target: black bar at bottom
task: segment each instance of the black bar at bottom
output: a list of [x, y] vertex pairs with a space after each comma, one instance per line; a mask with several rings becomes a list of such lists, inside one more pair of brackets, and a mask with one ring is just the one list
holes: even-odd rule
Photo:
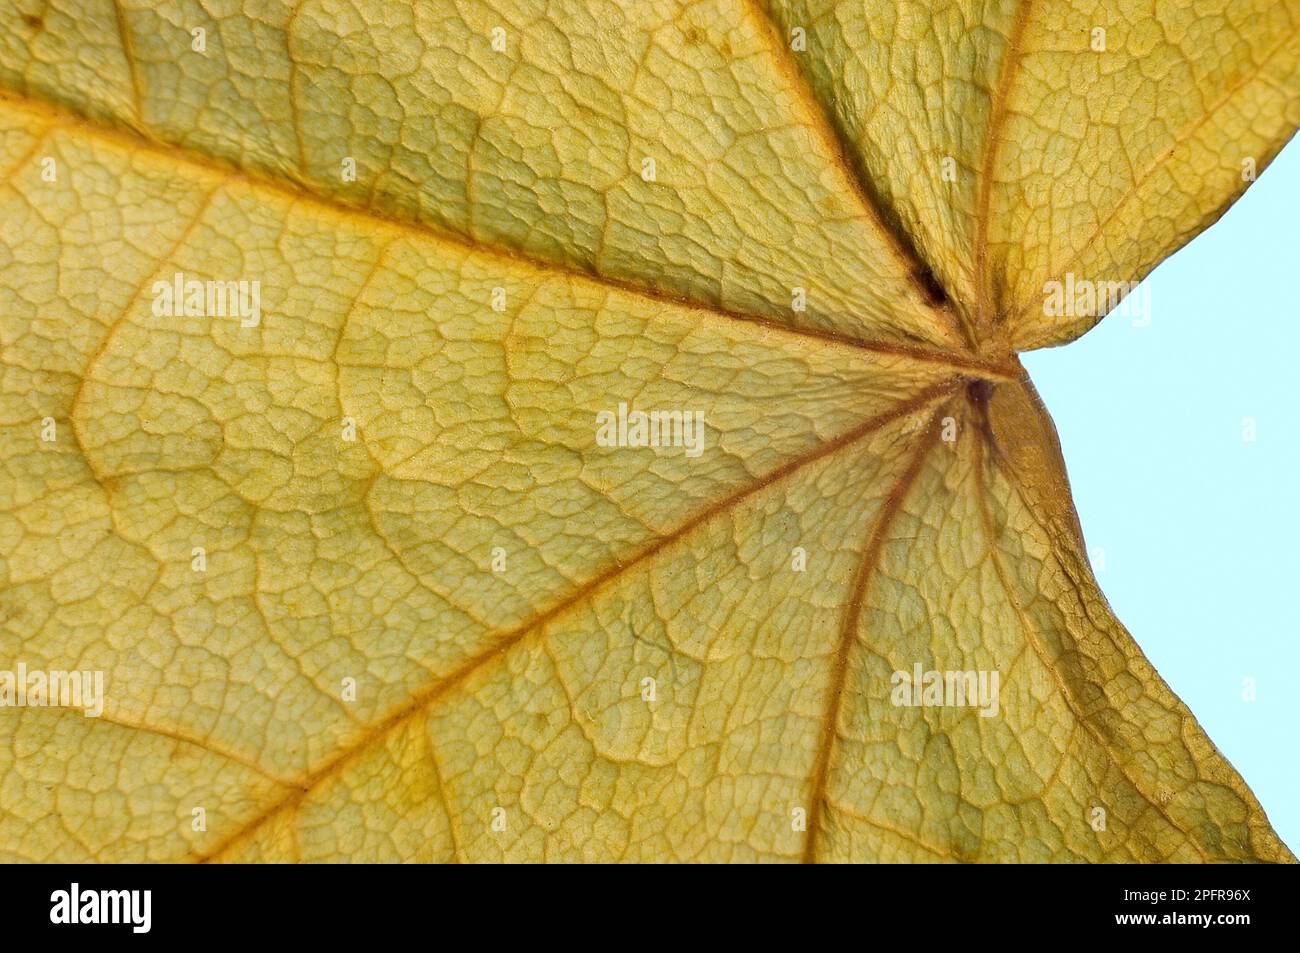
[[800, 925], [858, 933], [873, 946], [885, 938], [1012, 936], [1044, 940], [1133, 933], [1184, 941], [1193, 933], [1224, 942], [1294, 927], [1294, 897], [1300, 881], [1295, 868], [1231, 866], [1019, 866], [953, 867], [891, 866], [829, 867], [795, 873], [739, 867], [708, 870], [701, 882], [699, 869], [614, 870], [513, 868], [302, 866], [292, 868], [9, 865], [0, 867], [0, 908], [6, 942], [30, 938], [111, 939], [115, 942], [260, 940], [316, 941], [336, 949], [351, 938], [370, 942], [398, 927], [443, 943], [460, 931], [499, 942], [513, 933], [526, 941], [618, 942], [624, 930], [633, 936], [705, 939], [690, 923], [711, 934], [763, 933]]

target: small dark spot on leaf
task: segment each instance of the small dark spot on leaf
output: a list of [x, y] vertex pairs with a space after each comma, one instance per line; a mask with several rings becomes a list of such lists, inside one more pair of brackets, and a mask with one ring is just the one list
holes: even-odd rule
[[920, 266], [915, 270], [914, 275], [923, 292], [928, 303], [935, 307], [942, 307], [947, 303], [948, 297], [942, 285], [932, 270], [927, 266]]
[[966, 386], [968, 397], [973, 405], [982, 410], [987, 408], [989, 399], [996, 385], [991, 381], [981, 378], [969, 380]]
[[39, 16], [27, 14], [22, 16], [23, 22], [28, 26], [34, 30], [42, 30], [44, 26], [44, 20]]

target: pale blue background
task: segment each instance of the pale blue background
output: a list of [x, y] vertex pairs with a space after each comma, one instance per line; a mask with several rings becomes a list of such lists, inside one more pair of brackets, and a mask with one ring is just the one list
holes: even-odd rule
[[[1134, 328], [1131, 317], [1116, 312], [1069, 346], [1032, 352], [1022, 357], [1057, 424], [1087, 545], [1104, 549], [1105, 567], [1093, 565], [1113, 608], [1155, 666], [1254, 791], [1280, 836], [1295, 851], [1300, 851], [1300, 486], [1300, 306], [1300, 136], [1288, 146], [1223, 218], [1149, 275], [1151, 324]], [[1242, 700], [1242, 679], [1256, 679], [1257, 701]], [[1256, 420], [1256, 442], [1242, 442], [1244, 417]]]

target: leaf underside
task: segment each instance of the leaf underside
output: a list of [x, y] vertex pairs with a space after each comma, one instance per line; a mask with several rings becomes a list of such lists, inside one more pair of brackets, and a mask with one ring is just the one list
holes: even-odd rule
[[[1293, 861], [1252, 795], [1111, 613], [1088, 566], [1053, 427], [1015, 354], [1077, 338], [1101, 316], [1044, 317], [1043, 288], [1052, 280], [1135, 281], [1216, 219], [1300, 124], [1300, 8], [1272, 2], [906, 2], [747, 0], [277, 3], [19, 0], [0, 9], [0, 667], [104, 672], [103, 715], [36, 705], [0, 708], [0, 857], [12, 861], [234, 861]], [[593, 421], [619, 406], [703, 412], [704, 450], [601, 446]], [[202, 281], [259, 281], [261, 319], [155, 314], [156, 286], [179, 274]], [[999, 674], [998, 708], [895, 705], [892, 675], [915, 668]]]

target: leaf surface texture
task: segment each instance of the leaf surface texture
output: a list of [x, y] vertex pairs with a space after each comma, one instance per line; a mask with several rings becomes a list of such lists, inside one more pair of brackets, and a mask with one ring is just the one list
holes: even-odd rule
[[[1042, 284], [1067, 273], [1135, 281], [1215, 219], [1243, 190], [1242, 157], [1264, 168], [1300, 123], [1300, 11], [1294, 3], [1006, 2], [474, 2], [18, 2], [0, 10], [0, 553], [0, 652], [33, 668], [103, 670], [108, 689], [102, 718], [41, 706], [0, 711], [0, 856], [13, 860], [118, 861], [1082, 861], [1292, 860], [1256, 801], [1111, 613], [1089, 570], [1053, 427], [1015, 353], [1076, 338], [1098, 318], [1045, 319]], [[619, 404], [703, 411], [708, 437], [701, 455], [598, 446], [593, 420]], [[205, 280], [260, 279], [262, 321], [154, 316], [152, 287], [177, 272]], [[924, 669], [999, 671], [999, 714], [891, 704], [891, 672]]]

